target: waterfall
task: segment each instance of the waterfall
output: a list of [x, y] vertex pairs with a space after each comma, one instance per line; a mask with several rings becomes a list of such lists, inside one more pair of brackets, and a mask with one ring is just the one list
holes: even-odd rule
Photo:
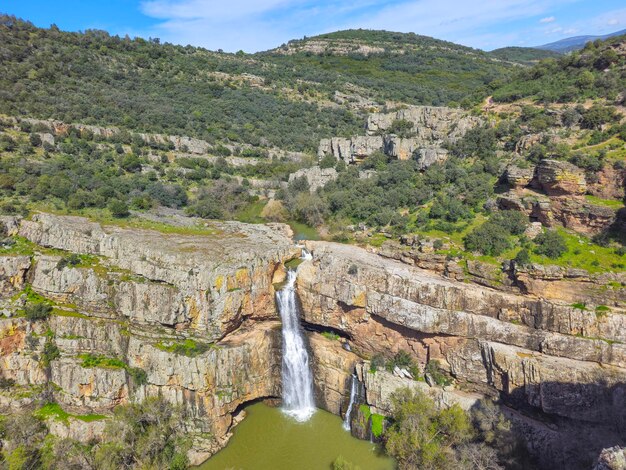
[[343, 428], [348, 431], [352, 430], [351, 429], [351, 421], [350, 419], [353, 407], [357, 392], [357, 378], [355, 374], [352, 374], [351, 379], [351, 387], [349, 403], [345, 416], [343, 424]]
[[282, 362], [282, 396], [284, 412], [301, 422], [308, 420], [316, 410], [314, 401], [313, 380], [307, 348], [298, 313], [295, 290], [296, 272], [289, 270], [286, 285], [276, 294], [278, 307], [282, 322], [283, 353]]
[[304, 248], [302, 248], [302, 254], [301, 259], [305, 261], [314, 259], [313, 258], [312, 255], [309, 251]]

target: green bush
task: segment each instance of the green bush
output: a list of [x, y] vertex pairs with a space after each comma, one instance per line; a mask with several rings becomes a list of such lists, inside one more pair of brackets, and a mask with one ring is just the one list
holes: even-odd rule
[[385, 363], [386, 363], [384, 356], [381, 354], [374, 354], [370, 360], [370, 372], [374, 374], [378, 370], [385, 367]]
[[445, 386], [449, 385], [453, 382], [448, 375], [442, 370], [437, 360], [430, 360], [426, 365], [424, 370], [424, 374], [430, 376], [437, 385], [441, 386]]
[[51, 362], [59, 358], [60, 356], [60, 351], [55, 342], [50, 338], [48, 338], [44, 345], [43, 351], [41, 355], [41, 362], [44, 367], [49, 366]]
[[565, 239], [561, 234], [554, 230], [547, 230], [537, 236], [534, 241], [536, 245], [534, 250], [537, 254], [545, 256], [552, 259], [558, 258], [567, 251], [567, 247]]
[[45, 302], [28, 302], [25, 306], [24, 310], [25, 316], [29, 321], [36, 321], [47, 320], [50, 316], [53, 310], [52, 306]]
[[120, 359], [99, 355], [89, 353], [87, 354], [83, 354], [78, 357], [82, 360], [81, 366], [85, 368], [101, 367], [108, 368], [121, 368], [125, 369], [128, 367], [126, 363]]
[[67, 256], [65, 256], [58, 261], [56, 267], [57, 270], [61, 270], [67, 266], [76, 266], [80, 264], [82, 260], [80, 256], [74, 253], [71, 254]]
[[514, 260], [516, 264], [517, 265], [522, 267], [527, 266], [531, 263], [530, 254], [527, 249], [521, 249], [516, 255], [514, 259]]
[[116, 218], [124, 218], [129, 216], [130, 214], [128, 206], [125, 202], [118, 200], [113, 200], [108, 204], [108, 208], [112, 216]]

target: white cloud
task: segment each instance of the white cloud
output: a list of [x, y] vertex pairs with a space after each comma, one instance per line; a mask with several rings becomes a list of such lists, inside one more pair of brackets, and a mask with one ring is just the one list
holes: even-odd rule
[[[175, 43], [200, 45], [212, 49], [257, 51], [276, 47], [287, 40], [347, 28], [367, 28], [418, 33], [481, 48], [490, 48], [536, 40], [558, 32], [554, 23], [550, 29], [540, 29], [532, 24], [537, 21], [546, 26], [555, 21], [553, 14], [561, 8], [583, 0], [483, 0], [476, 2], [465, 0], [231, 0], [227, 2], [212, 0], [143, 0], [141, 5], [142, 13], [159, 20], [158, 24], [142, 34]], [[563, 25], [570, 29], [576, 25]]]
[[612, 18], [607, 21], [607, 25], [612, 26], [618, 25], [620, 22], [619, 20], [615, 18]]

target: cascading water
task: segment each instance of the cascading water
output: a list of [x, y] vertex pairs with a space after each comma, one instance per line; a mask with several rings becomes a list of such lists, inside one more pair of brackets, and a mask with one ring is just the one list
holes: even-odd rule
[[357, 378], [355, 374], [352, 374], [351, 379], [351, 389], [349, 403], [345, 416], [343, 424], [343, 428], [348, 431], [352, 430], [351, 429], [351, 419], [350, 419], [357, 391]]
[[306, 421], [312, 416], [316, 409], [314, 400], [313, 381], [308, 352], [298, 313], [295, 290], [296, 274], [295, 270], [289, 270], [286, 285], [276, 294], [278, 307], [282, 322], [283, 353], [282, 362], [282, 396], [284, 412], [301, 422]]

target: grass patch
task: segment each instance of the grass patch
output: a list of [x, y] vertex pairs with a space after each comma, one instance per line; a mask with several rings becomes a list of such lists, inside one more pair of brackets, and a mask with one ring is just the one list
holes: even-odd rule
[[266, 203], [266, 201], [259, 200], [253, 203], [248, 204], [235, 215], [235, 220], [246, 223], [251, 223], [255, 224], [268, 222], [261, 216], [261, 214]]
[[616, 210], [624, 207], [623, 201], [610, 199], [604, 199], [591, 195], [586, 195], [585, 197], [587, 201], [595, 205], [599, 206], [608, 207]]
[[616, 253], [613, 247], [608, 246], [606, 247], [595, 244], [589, 239], [583, 236], [571, 233], [561, 228], [557, 229], [564, 239], [567, 247], [567, 251], [555, 260], [532, 252], [530, 255], [531, 262], [544, 265], [555, 265], [565, 267], [578, 268], [586, 270], [591, 273], [598, 273], [610, 271], [617, 272], [624, 270], [624, 261], [623, 257]]
[[337, 334], [333, 332], [327, 331], [325, 331], [320, 334], [327, 339], [335, 341], [338, 341], [340, 338], [341, 337]]
[[204, 353], [214, 347], [214, 344], [201, 343], [197, 342], [192, 339], [186, 339], [181, 342], [171, 342], [167, 343], [163, 342], [159, 342], [154, 345], [159, 349], [179, 355], [183, 355], [189, 357], [194, 357]]
[[83, 354], [78, 356], [82, 361], [81, 366], [85, 368], [90, 368], [97, 367], [115, 369], [125, 369], [128, 367], [126, 363], [119, 359], [105, 356], [101, 355], [89, 354]]
[[359, 407], [359, 409], [365, 420], [367, 422], [372, 414], [370, 407], [366, 404], [361, 404]]
[[57, 403], [49, 402], [44, 405], [33, 413], [34, 416], [43, 420], [52, 419], [59, 421], [65, 424], [69, 424], [69, 418], [77, 419], [86, 422], [93, 422], [108, 418], [104, 415], [96, 414], [74, 415], [67, 412]]
[[371, 429], [373, 436], [378, 438], [382, 435], [384, 426], [384, 416], [374, 413], [371, 416]]

